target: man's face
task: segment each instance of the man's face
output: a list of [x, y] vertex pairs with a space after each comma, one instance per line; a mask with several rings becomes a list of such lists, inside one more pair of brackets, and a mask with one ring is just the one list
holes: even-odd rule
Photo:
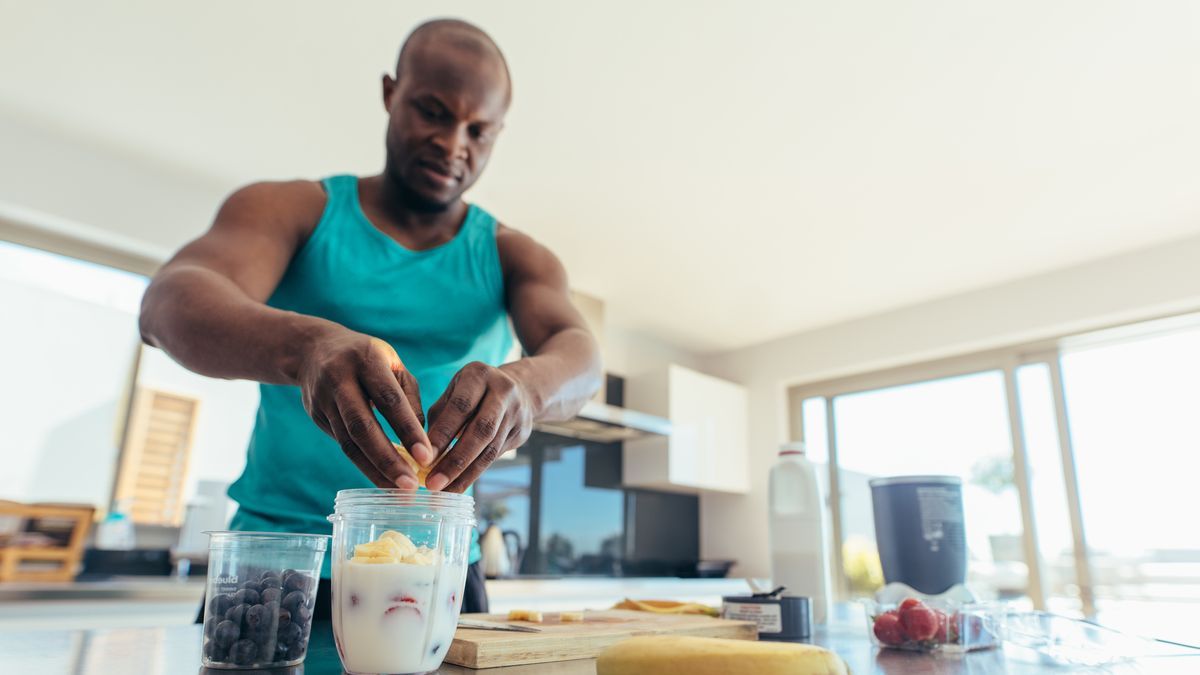
[[415, 205], [433, 211], [444, 209], [457, 202], [465, 191], [478, 179], [487, 163], [507, 110], [509, 94], [507, 76], [503, 66], [496, 59], [482, 58], [465, 50], [433, 44], [420, 47], [405, 57], [398, 80], [384, 76], [384, 100], [390, 116], [386, 140], [388, 177], [398, 183]]

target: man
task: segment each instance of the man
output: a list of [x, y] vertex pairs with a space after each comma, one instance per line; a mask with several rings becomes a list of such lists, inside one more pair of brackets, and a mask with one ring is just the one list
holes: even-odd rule
[[[464, 492], [500, 454], [525, 442], [536, 419], [563, 419], [573, 415], [600, 385], [598, 346], [570, 302], [564, 269], [552, 252], [461, 198], [486, 166], [511, 99], [508, 67], [498, 47], [482, 30], [461, 21], [439, 20], [418, 26], [402, 47], [394, 76], [383, 77], [383, 102], [388, 114], [386, 168], [377, 176], [252, 184], [233, 193], [221, 207], [210, 230], [177, 253], [154, 278], [144, 297], [140, 325], [143, 338], [198, 374], [261, 381], [261, 401], [243, 475], [228, 490], [239, 506], [233, 529], [322, 533], [338, 489], [375, 486], [416, 489], [416, 475], [392, 447], [394, 437], [424, 466], [441, 457], [427, 480], [428, 489]], [[487, 602], [474, 544], [463, 611], [486, 611]], [[512, 363], [502, 363], [511, 349], [510, 318], [527, 356]], [[328, 579], [319, 588], [317, 617], [329, 615]]]

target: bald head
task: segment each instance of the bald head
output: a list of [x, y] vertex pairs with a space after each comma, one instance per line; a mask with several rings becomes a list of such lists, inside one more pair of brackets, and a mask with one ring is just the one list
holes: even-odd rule
[[511, 78], [506, 61], [500, 49], [487, 33], [473, 24], [458, 19], [438, 19], [425, 22], [413, 30], [402, 45], [396, 64], [396, 80], [401, 80], [406, 72], [421, 68], [448, 51], [454, 51], [486, 64], [495, 66], [502, 72], [508, 100], [512, 98]]
[[481, 29], [460, 20], [435, 20], [418, 26], [407, 38], [398, 57], [395, 77], [384, 75], [382, 83], [383, 103], [389, 117], [387, 136], [387, 160], [384, 177], [408, 207], [433, 212], [460, 207], [462, 195], [483, 172], [505, 119], [511, 98], [511, 82], [504, 57], [494, 42]]

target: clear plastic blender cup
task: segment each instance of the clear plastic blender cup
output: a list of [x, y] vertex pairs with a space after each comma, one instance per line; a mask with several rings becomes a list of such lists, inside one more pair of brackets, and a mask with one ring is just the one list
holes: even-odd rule
[[202, 664], [209, 668], [233, 669], [244, 668], [274, 668], [299, 664], [305, 659], [318, 581], [330, 536], [286, 533], [209, 531], [210, 541], [202, 652]]
[[368, 673], [411, 674], [435, 671], [445, 658], [456, 629], [466, 577], [471, 536], [475, 527], [474, 501], [470, 496], [450, 493], [391, 489], [353, 489], [338, 492], [334, 514], [328, 517], [333, 524], [332, 577], [333, 587], [332, 610], [335, 641], [346, 672], [353, 674]]

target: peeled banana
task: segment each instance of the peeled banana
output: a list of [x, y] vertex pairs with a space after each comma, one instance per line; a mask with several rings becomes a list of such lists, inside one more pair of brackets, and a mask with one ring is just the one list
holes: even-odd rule
[[351, 562], [366, 564], [379, 564], [404, 563], [425, 565], [432, 564], [434, 557], [434, 551], [427, 547], [416, 547], [408, 537], [401, 533], [389, 530], [380, 535], [378, 539], [355, 546]]
[[432, 468], [432, 465], [427, 467], [422, 466], [415, 460], [404, 446], [397, 444], [393, 444], [401, 458], [413, 469], [416, 474], [419, 486], [423, 488], [426, 487], [426, 480]]
[[611, 607], [614, 609], [620, 609], [644, 611], [662, 614], [698, 614], [717, 617], [721, 614], [718, 609], [699, 603], [687, 603], [664, 600], [635, 600], [627, 598]]
[[610, 646], [597, 657], [596, 675], [849, 675], [850, 671], [841, 658], [831, 651], [812, 645], [666, 635], [633, 637]]

